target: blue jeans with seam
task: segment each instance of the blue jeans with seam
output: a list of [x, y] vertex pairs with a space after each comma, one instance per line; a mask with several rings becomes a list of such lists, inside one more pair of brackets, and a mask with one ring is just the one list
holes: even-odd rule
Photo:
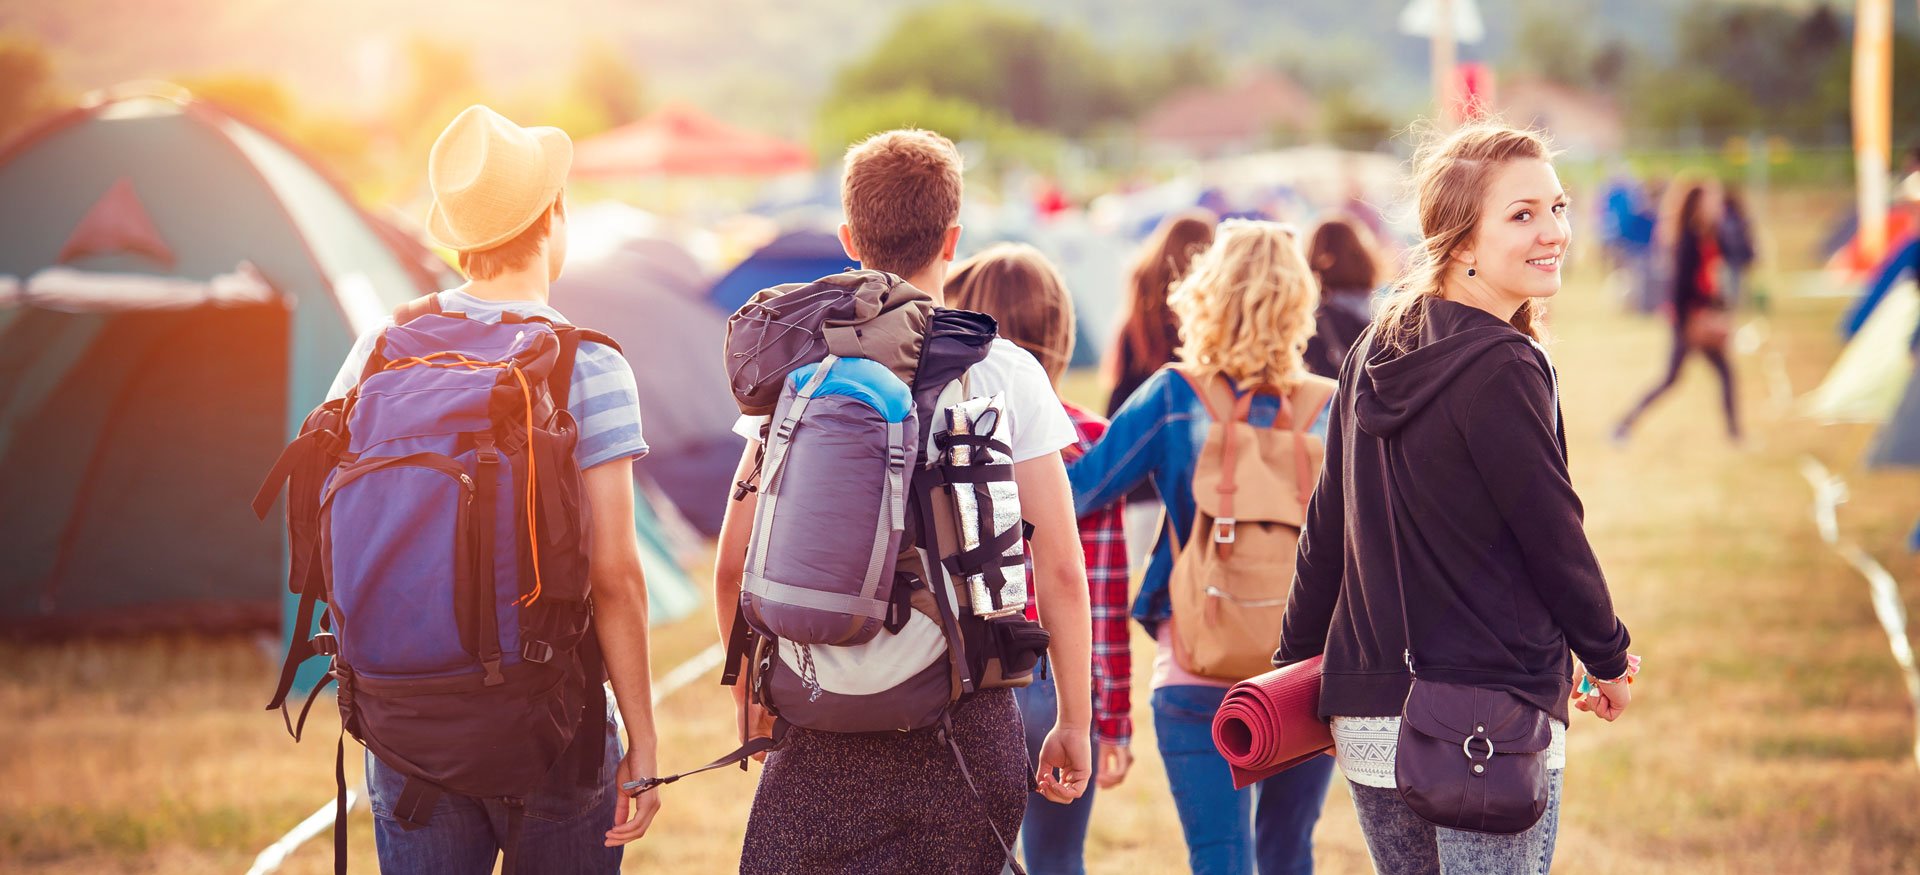
[[[500, 800], [447, 795], [439, 799], [426, 826], [408, 831], [393, 815], [393, 806], [405, 785], [405, 775], [384, 765], [370, 750], [365, 756], [369, 799], [375, 820], [375, 837], [380, 870], [388, 875], [490, 875], [507, 836], [507, 808]], [[518, 850], [524, 870], [557, 875], [617, 875], [625, 848], [604, 846], [604, 834], [611, 826], [616, 795], [611, 789], [622, 750], [613, 723], [607, 725], [600, 775], [591, 789], [578, 785], [573, 751], [569, 751], [539, 789], [527, 797]]]
[[[1021, 828], [1020, 840], [1023, 862], [1030, 875], [1085, 875], [1084, 847], [1092, 812], [1095, 783], [1090, 779], [1082, 796], [1068, 804], [1055, 803], [1036, 792], [1029, 792]], [[1057, 693], [1050, 669], [1037, 668], [1033, 684], [1013, 690], [1020, 710], [1029, 760], [1037, 768], [1038, 756], [1047, 734], [1055, 723], [1057, 712]]]
[[1200, 685], [1169, 685], [1154, 690], [1151, 699], [1157, 739], [1188, 848], [1190, 870], [1199, 875], [1309, 875], [1313, 871], [1312, 834], [1321, 812], [1335, 764], [1331, 757], [1317, 757], [1244, 790], [1235, 790], [1228, 764], [1213, 745], [1211, 723], [1227, 689]]

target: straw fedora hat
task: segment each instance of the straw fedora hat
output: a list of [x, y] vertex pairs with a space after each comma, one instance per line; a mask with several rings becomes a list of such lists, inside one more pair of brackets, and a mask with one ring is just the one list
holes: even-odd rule
[[428, 182], [434, 198], [427, 217], [427, 231], [437, 243], [460, 252], [484, 250], [506, 243], [534, 223], [560, 194], [570, 168], [574, 149], [566, 133], [555, 127], [521, 127], [484, 105], [474, 105], [461, 112], [434, 142], [428, 161]]

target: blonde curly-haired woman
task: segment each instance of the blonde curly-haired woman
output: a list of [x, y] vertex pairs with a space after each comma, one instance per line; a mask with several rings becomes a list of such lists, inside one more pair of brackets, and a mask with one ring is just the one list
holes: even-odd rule
[[[1249, 420], [1256, 425], [1272, 425], [1282, 412], [1281, 397], [1328, 396], [1332, 382], [1308, 374], [1302, 354], [1314, 330], [1319, 287], [1294, 232], [1285, 225], [1232, 219], [1220, 224], [1214, 244], [1200, 255], [1168, 300], [1180, 323], [1179, 364], [1154, 372], [1115, 414], [1104, 437], [1068, 469], [1079, 514], [1109, 505], [1151, 479], [1167, 512], [1132, 613], [1158, 641], [1150, 694], [1156, 734], [1195, 873], [1307, 873], [1312, 871], [1311, 837], [1330, 779], [1333, 760], [1321, 757], [1236, 792], [1227, 763], [1212, 744], [1211, 721], [1230, 683], [1183, 670], [1173, 656], [1169, 583], [1175, 554], [1185, 543], [1197, 511], [1192, 486], [1197, 459], [1213, 419], [1192, 386], [1225, 382], [1237, 397], [1258, 386]], [[1324, 436], [1324, 400], [1311, 410], [1286, 412], [1309, 419], [1308, 432]], [[1317, 380], [1317, 393], [1295, 393], [1296, 388]]]

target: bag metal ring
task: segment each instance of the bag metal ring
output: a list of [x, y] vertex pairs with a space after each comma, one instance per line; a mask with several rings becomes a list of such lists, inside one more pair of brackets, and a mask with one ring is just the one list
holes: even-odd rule
[[1490, 738], [1483, 736], [1471, 735], [1463, 739], [1462, 745], [1463, 753], [1470, 761], [1476, 760], [1470, 750], [1471, 742], [1476, 739], [1483, 741], [1487, 750], [1486, 761], [1490, 762], [1495, 754], [1494, 745]]

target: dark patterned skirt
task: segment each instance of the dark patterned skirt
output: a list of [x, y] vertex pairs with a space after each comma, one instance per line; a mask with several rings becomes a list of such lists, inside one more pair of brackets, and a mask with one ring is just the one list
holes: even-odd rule
[[980, 797], [971, 792], [951, 750], [934, 727], [907, 733], [840, 734], [792, 728], [780, 749], [769, 754], [754, 797], [739, 871], [753, 875], [833, 873], [971, 873], [998, 875], [1006, 858], [989, 822], [1012, 844], [1019, 828], [1032, 781], [1019, 713], [1010, 689], [982, 691], [963, 702], [952, 711], [953, 733]]

